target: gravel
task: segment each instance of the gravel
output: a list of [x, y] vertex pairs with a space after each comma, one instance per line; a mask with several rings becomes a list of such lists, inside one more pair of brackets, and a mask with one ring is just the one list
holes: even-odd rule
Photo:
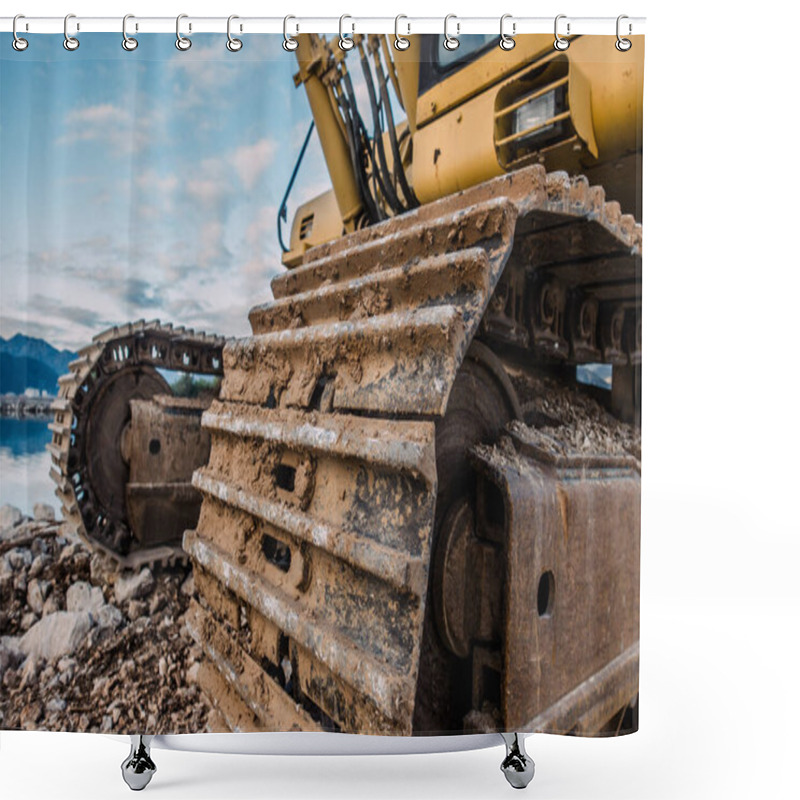
[[610, 455], [614, 456], [631, 455], [641, 462], [641, 428], [620, 421], [608, 412], [589, 390], [578, 388], [575, 384], [561, 381], [549, 374], [534, 375], [523, 374], [511, 377], [522, 407], [524, 420], [528, 426], [552, 435], [570, 449], [584, 455]]
[[15, 729], [120, 733], [193, 733], [206, 731], [209, 708], [195, 683], [201, 653], [182, 620], [190, 602], [191, 572], [190, 566], [161, 567], [120, 574], [82, 544], [69, 537], [43, 504], [36, 505], [38, 519], [28, 519], [11, 506], [2, 507], [0, 538], [6, 551], [0, 557], [0, 729]]

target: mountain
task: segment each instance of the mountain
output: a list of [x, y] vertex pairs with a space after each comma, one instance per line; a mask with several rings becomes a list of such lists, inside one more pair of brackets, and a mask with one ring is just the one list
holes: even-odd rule
[[58, 350], [45, 340], [18, 333], [6, 341], [0, 336], [0, 353], [6, 353], [15, 357], [26, 357], [34, 359], [47, 365], [59, 375], [67, 373], [69, 363], [77, 358], [77, 353], [65, 350]]
[[22, 394], [28, 388], [43, 390], [51, 394], [57, 394], [58, 389], [57, 378], [68, 371], [68, 364], [78, 355], [66, 350], [58, 350], [43, 339], [33, 338], [19, 333], [8, 339], [0, 338], [0, 393]]

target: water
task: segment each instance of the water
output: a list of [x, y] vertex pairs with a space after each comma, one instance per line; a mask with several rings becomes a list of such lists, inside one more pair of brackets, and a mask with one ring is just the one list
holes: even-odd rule
[[23, 420], [11, 418], [0, 418], [0, 505], [9, 504], [16, 506], [25, 514], [32, 515], [34, 502], [45, 502], [55, 507], [59, 504], [54, 492], [55, 486], [48, 475], [52, 464], [50, 455], [44, 448], [50, 442], [52, 434], [47, 427], [49, 420]]

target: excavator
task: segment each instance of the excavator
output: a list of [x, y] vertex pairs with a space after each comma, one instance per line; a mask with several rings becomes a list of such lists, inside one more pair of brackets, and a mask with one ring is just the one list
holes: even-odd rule
[[[402, 44], [380, 35], [354, 35], [343, 40], [298, 35], [296, 87], [304, 89], [332, 184], [330, 190], [298, 207], [284, 251], [284, 270], [271, 281], [273, 299], [250, 309], [251, 337], [228, 339], [143, 320], [99, 333], [61, 380], [50, 453], [65, 518], [91, 547], [127, 569], [189, 557], [196, 591], [186, 622], [204, 653], [198, 680], [213, 707], [213, 730], [319, 730], [400, 735], [508, 730], [615, 736], [638, 727], [641, 332], [641, 205], [643, 37], [624, 53], [610, 36], [573, 36], [562, 50], [547, 36], [519, 36], [512, 50], [499, 49], [497, 36], [464, 36], [454, 50], [434, 36], [411, 36]], [[173, 394], [164, 371], [209, 376], [212, 388], [194, 399]], [[606, 376], [602, 387], [578, 380], [586, 366]]]

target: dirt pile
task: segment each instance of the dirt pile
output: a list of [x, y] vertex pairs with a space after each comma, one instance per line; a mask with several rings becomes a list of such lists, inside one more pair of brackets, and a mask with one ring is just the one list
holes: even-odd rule
[[0, 729], [16, 729], [118, 733], [179, 733], [204, 731], [209, 710], [194, 682], [200, 653], [182, 621], [192, 592], [191, 570], [187, 565], [120, 574], [66, 534], [49, 506], [37, 505], [33, 520], [9, 506], [0, 510]]
[[586, 455], [600, 454], [609, 455], [631, 455], [641, 462], [641, 428], [622, 422], [609, 413], [600, 402], [591, 395], [590, 390], [579, 388], [573, 383], [563, 381], [545, 373], [535, 375], [527, 374], [512, 375], [512, 382], [522, 405], [524, 422], [530, 427], [538, 429], [553, 436], [573, 451]]

